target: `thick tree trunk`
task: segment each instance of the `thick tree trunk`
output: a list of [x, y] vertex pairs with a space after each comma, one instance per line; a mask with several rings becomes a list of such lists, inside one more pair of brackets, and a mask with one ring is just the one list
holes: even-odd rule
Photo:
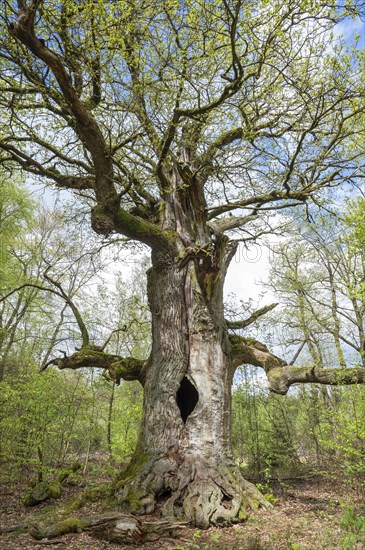
[[219, 268], [209, 271], [200, 269], [197, 261], [183, 261], [151, 267], [148, 276], [148, 291], [152, 318], [153, 346], [145, 378], [142, 433], [134, 459], [122, 477], [117, 492], [118, 502], [128, 510], [137, 513], [151, 513], [159, 506], [163, 517], [185, 519], [200, 527], [245, 519], [249, 511], [266, 502], [254, 486], [243, 480], [232, 456], [230, 439], [232, 370], [227, 333], [223, 312], [223, 282], [226, 266], [223, 261]]

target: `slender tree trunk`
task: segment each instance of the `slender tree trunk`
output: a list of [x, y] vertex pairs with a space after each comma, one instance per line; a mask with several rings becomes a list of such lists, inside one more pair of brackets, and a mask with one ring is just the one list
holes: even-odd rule
[[113, 382], [111, 387], [111, 391], [109, 401], [108, 413], [107, 426], [107, 443], [108, 447], [109, 457], [111, 459], [113, 458], [112, 443], [112, 425], [113, 409], [115, 393], [115, 382]]
[[153, 347], [146, 374], [142, 430], [137, 451], [129, 467], [123, 475], [117, 493], [119, 501], [128, 509], [138, 513], [151, 513], [159, 502], [163, 502], [162, 513], [165, 517], [185, 518], [201, 527], [246, 518], [249, 508], [254, 508], [265, 501], [255, 487], [242, 479], [231, 452], [231, 386], [233, 373], [226, 327], [223, 312], [223, 283], [226, 267], [224, 263], [212, 273], [198, 267], [199, 262], [175, 262], [163, 266], [153, 265], [148, 274], [148, 292], [152, 318]]

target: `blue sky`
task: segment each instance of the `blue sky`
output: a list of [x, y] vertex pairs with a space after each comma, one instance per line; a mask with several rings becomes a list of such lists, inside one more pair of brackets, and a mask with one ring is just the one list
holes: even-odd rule
[[345, 21], [340, 23], [335, 27], [335, 31], [337, 36], [342, 36], [347, 43], [351, 43], [355, 35], [357, 34], [361, 35], [360, 43], [359, 46], [365, 47], [365, 22], [359, 18], [357, 19], [349, 19]]

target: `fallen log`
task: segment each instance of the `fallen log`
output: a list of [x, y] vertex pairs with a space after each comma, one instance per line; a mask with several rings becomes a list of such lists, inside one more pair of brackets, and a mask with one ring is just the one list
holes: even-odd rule
[[12, 526], [4, 527], [0, 527], [0, 534], [10, 533], [13, 532], [22, 530], [27, 529], [28, 525], [23, 523], [21, 524], [14, 525]]
[[131, 515], [115, 513], [99, 516], [78, 518], [72, 517], [51, 525], [42, 527], [38, 524], [32, 524], [29, 528], [29, 533], [34, 539], [39, 540], [57, 538], [65, 534], [85, 531], [95, 538], [115, 543], [143, 544], [145, 542], [155, 541], [162, 537], [173, 538], [180, 536], [181, 529], [186, 527], [187, 523], [170, 522], [166, 520], [142, 521]]

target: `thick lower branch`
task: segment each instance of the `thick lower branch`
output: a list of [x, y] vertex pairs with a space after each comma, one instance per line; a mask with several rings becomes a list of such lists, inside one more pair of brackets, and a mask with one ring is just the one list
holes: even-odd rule
[[365, 368], [330, 368], [326, 369], [313, 367], [298, 367], [289, 365], [282, 359], [272, 354], [264, 344], [252, 338], [244, 338], [237, 335], [229, 335], [234, 369], [243, 364], [249, 364], [254, 366], [258, 366], [264, 369], [269, 382], [269, 387], [271, 391], [277, 394], [284, 395], [287, 393], [291, 385], [299, 383], [314, 383], [332, 385], [348, 385], [361, 383], [365, 383]]
[[299, 367], [286, 365], [280, 368], [275, 368], [266, 373], [269, 381], [271, 391], [281, 395], [285, 395], [291, 385], [298, 383], [313, 383], [331, 385], [351, 385], [365, 382], [365, 368], [330, 368], [326, 369], [311, 367]]
[[234, 369], [243, 364], [248, 364], [261, 367], [265, 370], [266, 374], [272, 369], [282, 367], [286, 364], [285, 360], [279, 358], [270, 352], [266, 345], [252, 338], [246, 338], [233, 334], [228, 336], [231, 344], [231, 351]]
[[102, 351], [96, 346], [89, 345], [76, 352], [71, 355], [53, 359], [46, 364], [42, 370], [44, 370], [51, 365], [55, 365], [60, 369], [69, 369], [76, 370], [82, 368], [98, 368], [108, 372], [110, 378], [118, 384], [120, 383], [121, 379], [128, 381], [138, 380], [142, 385], [144, 384], [145, 372], [147, 361], [140, 360], [130, 357], [123, 358], [117, 355], [109, 354]]
[[209, 227], [216, 233], [223, 233], [229, 231], [233, 229], [242, 227], [247, 224], [251, 221], [257, 220], [257, 213], [253, 214], [244, 216], [239, 216], [219, 218], [214, 221], [208, 222]]

